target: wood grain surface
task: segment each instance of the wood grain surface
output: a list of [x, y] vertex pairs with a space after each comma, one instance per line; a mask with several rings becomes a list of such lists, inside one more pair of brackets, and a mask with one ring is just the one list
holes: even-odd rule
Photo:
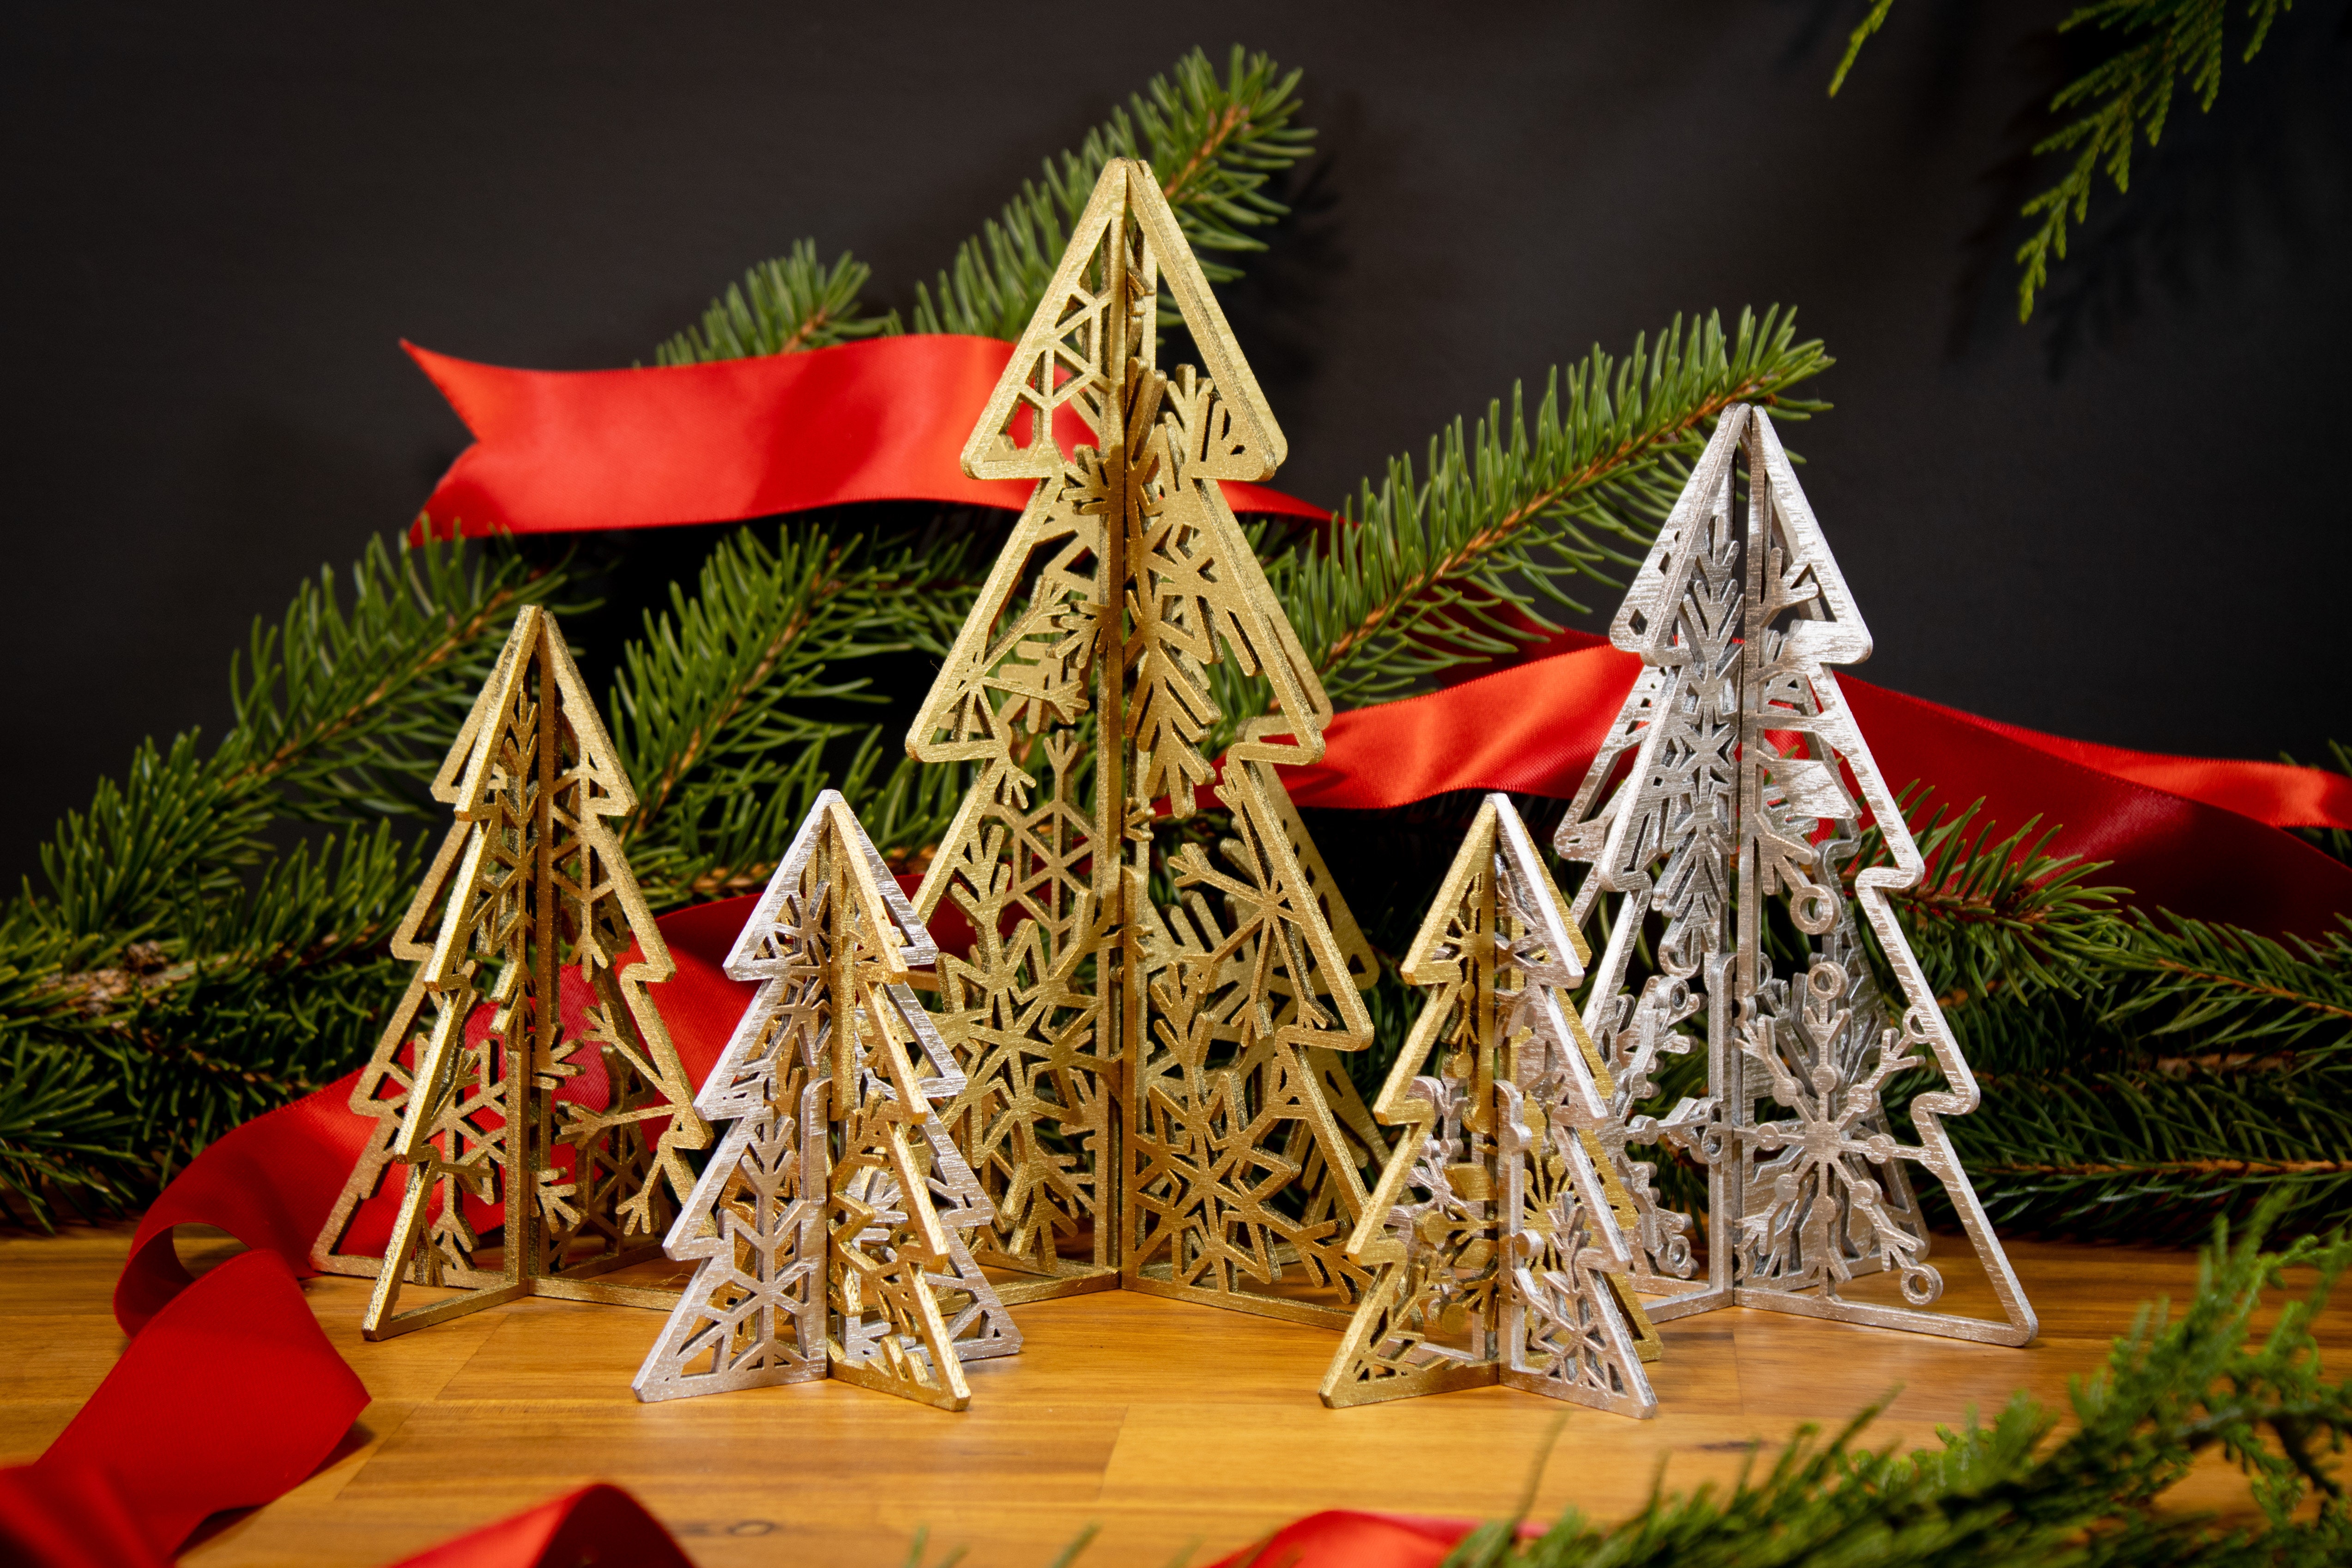
[[[374, 1397], [338, 1452], [301, 1486], [268, 1507], [214, 1520], [183, 1560], [204, 1567], [383, 1564], [593, 1479], [625, 1485], [666, 1521], [702, 1568], [899, 1564], [924, 1526], [931, 1563], [961, 1545], [972, 1568], [1043, 1567], [1088, 1523], [1102, 1531], [1080, 1563], [1155, 1564], [1221, 1555], [1290, 1518], [1324, 1507], [1492, 1517], [1517, 1505], [1544, 1438], [1567, 1418], [1534, 1491], [1538, 1519], [1571, 1506], [1607, 1518], [1636, 1509], [1661, 1472], [1673, 1489], [1732, 1478], [1758, 1439], [1778, 1441], [1803, 1422], [1835, 1424], [1893, 1390], [1877, 1440], [1932, 1441], [1934, 1426], [1994, 1408], [2018, 1388], [2063, 1406], [2068, 1379], [2096, 1365], [2142, 1300], [2194, 1291], [2192, 1254], [2014, 1242], [2011, 1252], [2042, 1320], [2042, 1338], [2016, 1351], [1738, 1310], [1664, 1325], [1665, 1360], [1652, 1367], [1661, 1414], [1641, 1423], [1494, 1388], [1334, 1413], [1314, 1393], [1337, 1340], [1328, 1331], [1124, 1292], [1076, 1297], [1019, 1308], [1024, 1353], [971, 1367], [971, 1410], [953, 1415], [832, 1383], [642, 1405], [628, 1386], [660, 1319], [638, 1309], [520, 1302], [377, 1344], [360, 1340], [365, 1281], [319, 1277], [303, 1287], [327, 1331]], [[131, 1234], [127, 1225], [0, 1237], [0, 1462], [28, 1460], [51, 1440], [110, 1367], [124, 1343], [108, 1302]], [[1990, 1315], [1991, 1297], [1955, 1247], [1942, 1249], [1953, 1307]], [[2225, 1470], [2195, 1475], [2177, 1497], [2185, 1505], [2232, 1509], [2242, 1494]], [[236, 1249], [226, 1238], [181, 1232], [182, 1256], [199, 1271]], [[2352, 1344], [2352, 1310], [2337, 1305], [2321, 1321], [2335, 1363]]]

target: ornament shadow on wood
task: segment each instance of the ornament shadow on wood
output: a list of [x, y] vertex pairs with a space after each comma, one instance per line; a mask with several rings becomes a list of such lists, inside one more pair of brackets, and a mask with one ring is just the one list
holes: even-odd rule
[[[1573, 800], [1555, 842], [1562, 858], [1589, 865], [1570, 912], [1575, 924], [1605, 931], [1583, 1018], [1614, 1082], [1614, 1114], [1601, 1138], [1634, 1205], [1635, 1278], [1660, 1321], [1733, 1304], [2015, 1346], [2032, 1339], [2037, 1321], [1946, 1134], [1941, 1119], [1975, 1110], [1980, 1091], [1890, 906], [1888, 893], [1916, 886], [1926, 863], [1829, 668], [1865, 660], [1873, 642], [1771, 425], [1762, 410], [1738, 405], [1726, 412], [1614, 618], [1611, 640], [1645, 664]], [[1930, 1310], [1945, 1290], [1912, 1182], [1914, 1167], [1938, 1181], [1990, 1284], [2002, 1321]], [[1663, 1205], [1633, 1146], [1664, 1142], [1705, 1163], [1708, 1184], [1706, 1259], [1693, 1256], [1690, 1217]], [[1659, 1117], [1643, 1113], [1665, 1058], [1704, 1051], [1706, 1089]], [[1856, 907], [1901, 994], [1894, 1006], [1880, 995]], [[1864, 859], [1865, 806], [1885, 862]], [[1802, 955], [1778, 975], [1773, 950]], [[1636, 963], [1645, 928], [1655, 964]]]
[[[312, 1250], [321, 1270], [376, 1277], [362, 1331], [373, 1341], [530, 1295], [667, 1309], [676, 1292], [596, 1278], [661, 1256], [660, 1239], [695, 1176], [683, 1155], [710, 1137], [647, 987], [676, 970], [610, 825], [637, 802], [552, 616], [526, 606], [431, 788], [457, 817], [394, 938], [393, 952], [418, 966], [352, 1093], [352, 1110], [377, 1123]], [[404, 1172], [404, 1194], [380, 1258], [352, 1229], [362, 1205], [396, 1166]], [[400, 1311], [403, 1284], [457, 1289], [460, 1294]]]
[[1612, 1081], [1573, 1005], [1590, 956], [1526, 826], [1505, 795], [1483, 803], [1401, 967], [1405, 980], [1430, 994], [1372, 1109], [1399, 1138], [1349, 1244], [1350, 1254], [1379, 1273], [1359, 1307], [1320, 1388], [1326, 1405], [1348, 1406], [1495, 1383], [1645, 1419], [1657, 1406], [1641, 1363], [1656, 1358], [1661, 1343], [1627, 1284], [1633, 1255], [1620, 1223], [1633, 1216], [1597, 1135], [1612, 1120]]
[[[962, 454], [974, 478], [1034, 479], [1035, 488], [908, 737], [912, 757], [972, 769], [974, 779], [915, 898], [923, 916], [953, 904], [977, 933], [970, 956], [941, 963], [940, 1026], [970, 1080], [946, 1118], [996, 1209], [977, 1247], [983, 1262], [1028, 1276], [1001, 1288], [1009, 1301], [1117, 1286], [1333, 1326], [1344, 1322], [1370, 1277], [1344, 1252], [1386, 1144], [1334, 1053], [1369, 1045], [1372, 957], [1271, 765], [1318, 760], [1332, 709], [1218, 483], [1269, 478], [1286, 443], [1147, 164], [1108, 163], [1041, 304]], [[1242, 724], [1219, 772], [1202, 744], [1247, 680], [1266, 682], [1269, 710]], [[1163, 288], [1207, 365], [1163, 374], [1155, 362]], [[1232, 818], [1213, 855], [1182, 837], [1203, 789]]]
[[727, 974], [760, 986], [695, 1103], [703, 1117], [731, 1122], [667, 1239], [669, 1257], [698, 1265], [632, 1385], [642, 1401], [834, 1378], [953, 1411], [971, 1399], [961, 1363], [1016, 1352], [1022, 1337], [965, 1244], [962, 1233], [988, 1222], [992, 1209], [933, 1107], [962, 1094], [967, 1084], [908, 982], [938, 959], [934, 944], [842, 795], [826, 789], [811, 808], [724, 964]]

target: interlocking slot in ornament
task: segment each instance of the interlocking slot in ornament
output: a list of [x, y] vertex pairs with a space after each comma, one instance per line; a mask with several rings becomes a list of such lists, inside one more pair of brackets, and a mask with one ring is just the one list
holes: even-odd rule
[[[1331, 708], [1218, 484], [1270, 477], [1286, 445], [1147, 164], [1115, 159], [1106, 167], [1042, 302], [963, 453], [974, 478], [1034, 479], [1036, 487], [908, 736], [917, 760], [969, 766], [976, 776], [916, 897], [919, 911], [960, 909], [977, 935], [969, 957], [942, 962], [940, 1027], [971, 1081], [945, 1116], [996, 1208], [982, 1261], [1031, 1276], [1003, 1289], [1008, 1301], [1117, 1285], [1309, 1321], [1343, 1321], [1369, 1278], [1343, 1249], [1386, 1146], [1334, 1053], [1367, 1046], [1372, 959], [1271, 765], [1318, 759]], [[1213, 856], [1196, 842], [1162, 853], [1152, 803], [1164, 795], [1181, 833], [1204, 788], [1232, 816]], [[1164, 287], [1209, 372], [1157, 368], [1156, 322]], [[1253, 679], [1265, 682], [1267, 702], [1238, 728], [1220, 773], [1203, 746]], [[1150, 894], [1155, 873], [1174, 891], [1164, 908]]]
[[987, 1221], [991, 1206], [933, 1106], [961, 1094], [966, 1083], [908, 982], [938, 958], [933, 942], [841, 795], [827, 789], [812, 807], [726, 962], [726, 973], [760, 987], [695, 1103], [708, 1119], [732, 1121], [667, 1240], [669, 1257], [698, 1265], [633, 1384], [646, 1401], [833, 1377], [954, 1411], [971, 1399], [961, 1363], [1017, 1352], [1022, 1338], [967, 1247], [962, 1233]]
[[[1614, 1082], [1615, 1116], [1602, 1138], [1634, 1204], [1637, 1285], [1679, 1294], [1649, 1309], [1661, 1321], [1734, 1304], [2011, 1345], [2032, 1339], [2036, 1320], [1947, 1136], [1942, 1119], [1976, 1110], [1980, 1091], [1889, 904], [1889, 894], [1917, 885], [1925, 863], [1829, 666], [1864, 660], [1873, 643], [1768, 416], [1754, 407], [1727, 409], [1616, 616], [1611, 639], [1646, 663], [1571, 805], [1556, 841], [1563, 858], [1590, 864], [1570, 911], [1578, 925], [1605, 920], [1607, 933], [1583, 1017]], [[1937, 1178], [1979, 1259], [2004, 1321], [1932, 1310], [1944, 1290], [1911, 1184], [1913, 1167]], [[1630, 1147], [1664, 1141], [1705, 1161], [1708, 1173], [1707, 1255], [1694, 1257], [1689, 1217], [1663, 1205]], [[1705, 1052], [1706, 1093], [1684, 1099], [1663, 1118], [1639, 1114], [1666, 1056]], [[1859, 908], [1902, 994], [1892, 1008], [1881, 998], [1853, 910]], [[1857, 864], [1865, 806], [1888, 863]], [[1767, 948], [1807, 955], [1781, 975]], [[1635, 963], [1647, 928], [1654, 966]]]
[[[377, 1340], [527, 1295], [667, 1308], [676, 1293], [596, 1277], [661, 1255], [660, 1238], [695, 1177], [683, 1154], [709, 1142], [667, 1033], [645, 988], [676, 968], [625, 862], [611, 824], [637, 802], [552, 616], [526, 606], [431, 789], [457, 818], [394, 935], [392, 951], [419, 966], [352, 1093], [352, 1109], [377, 1124], [312, 1251], [320, 1269], [376, 1277], [362, 1333]], [[396, 1166], [405, 1172], [404, 1195], [380, 1258], [352, 1227], [362, 1205]], [[465, 1292], [400, 1312], [404, 1282]]]
[[1322, 1401], [1335, 1408], [1498, 1383], [1643, 1418], [1657, 1407], [1641, 1363], [1655, 1356], [1659, 1342], [1627, 1286], [1633, 1254], [1619, 1222], [1631, 1199], [1616, 1185], [1598, 1133], [1612, 1120], [1611, 1080], [1572, 1005], [1589, 955], [1529, 834], [1506, 795], [1484, 802], [1402, 965], [1403, 978], [1430, 994], [1376, 1103], [1375, 1114], [1401, 1132], [1349, 1248], [1363, 1263], [1379, 1267], [1321, 1385]]

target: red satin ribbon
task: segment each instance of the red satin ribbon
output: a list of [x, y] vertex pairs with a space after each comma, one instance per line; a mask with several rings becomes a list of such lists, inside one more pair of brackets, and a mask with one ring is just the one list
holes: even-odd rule
[[[461, 361], [403, 342], [477, 437], [440, 482], [423, 510], [437, 533], [557, 532], [734, 521], [856, 501], [908, 500], [1021, 510], [1034, 487], [1024, 481], [976, 481], [962, 474], [960, 453], [1013, 351], [1001, 340], [961, 335], [915, 335], [872, 340], [805, 353], [681, 366], [567, 373], [517, 370]], [[1326, 519], [1328, 512], [1263, 486], [1228, 481], [1223, 488], [1234, 510]], [[1055, 431], [1065, 450], [1093, 437], [1066, 405]]]
[[[202, 1151], [143, 1215], [114, 1294], [114, 1312], [127, 1332], [135, 1333], [189, 1282], [170, 1240], [173, 1226], [197, 1223], [224, 1230], [255, 1251], [273, 1253], [298, 1274], [310, 1275], [310, 1250], [377, 1123], [349, 1109], [357, 1070], [320, 1090], [232, 1130]], [[717, 1059], [755, 987], [726, 977], [721, 965], [756, 899], [747, 896], [676, 911], [657, 922], [677, 968], [674, 979], [650, 988], [689, 1081], [698, 1085]], [[362, 1205], [351, 1232], [352, 1245], [386, 1242], [401, 1194], [394, 1179]], [[579, 997], [568, 987], [564, 1001], [569, 1025], [579, 1029]]]
[[[1324, 1510], [1295, 1520], [1262, 1540], [1216, 1561], [1207, 1568], [1436, 1568], [1476, 1526], [1474, 1521], [1349, 1510]], [[1523, 1525], [1521, 1538], [1539, 1532]]]
[[0, 1474], [0, 1542], [29, 1562], [87, 1568], [145, 1568], [167, 1561], [199, 1522], [216, 1510], [265, 1504], [294, 1486], [330, 1456], [370, 1396], [320, 1330], [283, 1257], [256, 1249], [226, 1261], [162, 1308], [64, 1431], [35, 1464]]
[[610, 1484], [599, 1482], [404, 1560], [394, 1568], [581, 1568], [587, 1564], [609, 1564], [615, 1568], [693, 1568], [693, 1564], [653, 1515], [627, 1492]]
[[[2277, 828], [2306, 826], [2352, 828], [2352, 779], [2287, 765], [2151, 755], [2041, 734], [1923, 701], [1841, 673], [1840, 683], [1884, 774], [1896, 789], [1916, 779], [1935, 785], [1937, 799], [1955, 811], [1982, 797], [1983, 817], [2014, 830], [2033, 816], [2062, 826], [2052, 851], [2111, 863], [2096, 879], [2132, 889], [2135, 902], [2271, 932], [2324, 933], [2352, 906], [2352, 868]], [[1641, 667], [1639, 659], [1581, 633], [1555, 639], [1570, 648], [1427, 695], [1337, 715], [1327, 731], [1327, 752], [1320, 763], [1283, 769], [1292, 797], [1301, 806], [1391, 808], [1451, 790], [1504, 790], [1562, 798], [1572, 796]]]

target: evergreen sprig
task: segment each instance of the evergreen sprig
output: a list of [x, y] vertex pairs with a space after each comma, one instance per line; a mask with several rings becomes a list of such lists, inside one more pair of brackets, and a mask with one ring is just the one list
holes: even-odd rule
[[[1600, 1526], [1572, 1510], [1535, 1540], [1517, 1540], [1518, 1519], [1481, 1527], [1447, 1559], [1448, 1568], [2226, 1568], [2336, 1563], [2352, 1555], [2352, 1513], [2331, 1459], [2352, 1432], [2352, 1384], [2326, 1377], [2313, 1324], [2352, 1259], [2352, 1238], [2307, 1237], [2274, 1252], [2262, 1248], [2271, 1214], [2263, 1210], [2233, 1242], [2222, 1226], [2203, 1258], [2198, 1291], [2176, 1320], [2164, 1301], [2146, 1304], [2099, 1373], [2072, 1385], [2069, 1423], [2021, 1391], [1990, 1421], [1942, 1429], [1934, 1447], [1867, 1448], [1863, 1441], [1881, 1405], [1866, 1409], [1824, 1443], [1814, 1426], [1802, 1427], [1759, 1478], [1749, 1468], [1729, 1488], [1657, 1492], [1629, 1520]], [[2219, 1454], [2246, 1477], [2261, 1521], [2234, 1524], [2166, 1507], [2166, 1496], [2204, 1455]], [[2257, 1338], [2257, 1315], [2291, 1270], [2309, 1282]]]
[[[2126, 40], [2102, 62], [2060, 89], [2050, 104], [2053, 114], [2079, 113], [2032, 148], [2032, 155], [2072, 154], [2060, 181], [2026, 202], [2021, 216], [2040, 218], [2039, 226], [2014, 255], [2022, 270], [2019, 287], [2019, 319], [2028, 321], [2053, 262], [2065, 259], [2070, 226], [2084, 222], [2098, 174], [2103, 169], [2120, 195], [2128, 192], [2136, 142], [2156, 147], [2169, 119], [2173, 100], [2184, 81], [2208, 113], [2220, 94], [2231, 0], [2093, 0], [2059, 23], [2061, 34], [2092, 26]], [[2243, 0], [2242, 14], [2251, 31], [2239, 58], [2250, 63], [2265, 45], [2281, 14], [2292, 9], [2292, 0]], [[1884, 26], [1895, 0], [1875, 0], [1853, 31], [1829, 89], [1833, 96], [1843, 85], [1866, 41]]]
[[[673, 584], [669, 611], [646, 617], [644, 637], [628, 645], [612, 692], [614, 737], [641, 800], [623, 831], [634, 872], [658, 906], [759, 887], [810, 802], [835, 775], [853, 800], [893, 794], [888, 782], [875, 779], [889, 725], [857, 711], [889, 700], [859, 667], [881, 656], [914, 652], [942, 658], [970, 603], [970, 539], [881, 546], [862, 536], [784, 528], [772, 549], [751, 528], [726, 539], [703, 564], [695, 598]], [[907, 837], [944, 826], [944, 819], [901, 812], [868, 827], [884, 847], [908, 848]]]
[[[395, 835], [395, 817], [426, 818], [425, 785], [488, 674], [517, 609], [561, 589], [561, 571], [533, 571], [509, 548], [431, 543], [396, 552], [375, 541], [352, 570], [348, 600], [328, 573], [300, 588], [278, 624], [259, 622], [230, 668], [235, 722], [209, 752], [194, 731], [139, 748], [122, 781], [101, 781], [87, 811], [68, 813], [39, 854], [47, 891], [26, 885], [0, 921], [0, 1045], [10, 1068], [0, 1083], [0, 1201], [47, 1225], [53, 1195], [101, 1205], [148, 1189], [221, 1131], [310, 1088], [346, 1059], [384, 1004], [381, 949], [420, 871], [422, 841]], [[298, 837], [306, 824], [336, 825], [315, 841]]]
[[655, 363], [663, 366], [796, 353], [835, 345], [897, 330], [895, 317], [867, 314], [859, 300], [872, 269], [845, 251], [828, 268], [819, 261], [814, 240], [797, 241], [788, 254], [759, 264], [706, 309], [701, 321], [657, 345]]
[[[2352, 925], [2320, 941], [2271, 939], [2242, 929], [2124, 906], [2125, 889], [2088, 885], [2101, 867], [2045, 853], [2054, 831], [2033, 823], [1996, 841], [1973, 805], [1948, 822], [1915, 785], [1906, 815], [1929, 862], [1920, 884], [1893, 899], [1925, 971], [1987, 1096], [1981, 1108], [1945, 1124], [1987, 1210], [2003, 1227], [2080, 1236], [2184, 1240], [2201, 1232], [2216, 1214], [2245, 1214], [2269, 1191], [2288, 1194], [2280, 1222], [2304, 1231], [2352, 1221], [2352, 1134], [2340, 1108], [2352, 1100]], [[1855, 865], [1884, 857], [1874, 834]]]
[[[1927, 865], [1918, 885], [1895, 896], [1916, 952], [1950, 1005], [1960, 1005], [2006, 988], [2068, 989], [2079, 963], [2109, 952], [2103, 919], [2127, 890], [2086, 882], [2105, 866], [2046, 853], [2062, 828], [2042, 826], [2038, 816], [1996, 843], [1992, 821], [1979, 821], [1981, 800], [1947, 821], [1942, 805], [1929, 809], [1930, 792], [1915, 784], [1897, 797]], [[1882, 834], [1874, 825], [1864, 831], [1861, 850], [1844, 869], [1849, 889], [1855, 868], [1885, 861]]]
[[1755, 403], [1798, 419], [1827, 405], [1790, 395], [1793, 388], [1832, 363], [1818, 341], [1796, 339], [1793, 311], [1742, 312], [1729, 335], [1717, 315], [1672, 325], [1620, 360], [1597, 346], [1579, 363], [1552, 370], [1531, 426], [1516, 386], [1507, 420], [1498, 400], [1466, 436], [1459, 419], [1431, 440], [1422, 467], [1400, 456], [1326, 529], [1306, 535], [1268, 574], [1333, 701], [1345, 706], [1402, 695], [1436, 675], [1513, 653], [1558, 629], [1538, 613], [1539, 599], [1580, 614], [1588, 608], [1565, 590], [1580, 578], [1614, 586], [1606, 564], [1637, 565], [1723, 410], [1736, 402]]
[[1203, 50], [1192, 50], [1088, 133], [1077, 150], [1052, 158], [976, 237], [963, 243], [932, 285], [919, 285], [910, 321], [913, 331], [966, 333], [1017, 340], [1029, 323], [1106, 162], [1119, 156], [1150, 163], [1182, 231], [1212, 282], [1237, 279], [1240, 268], [1222, 258], [1265, 249], [1255, 232], [1278, 220], [1287, 210], [1266, 188], [1271, 178], [1306, 157], [1314, 132], [1297, 121], [1298, 73], [1235, 46], [1222, 78]]
[[[1205, 52], [1194, 48], [1087, 132], [1077, 148], [1045, 160], [1040, 174], [958, 248], [931, 283], [917, 282], [910, 330], [1018, 339], [1034, 313], [1105, 163], [1115, 156], [1150, 162], [1179, 223], [1213, 282], [1242, 276], [1234, 258], [1265, 248], [1256, 233], [1288, 211], [1268, 188], [1269, 181], [1307, 155], [1314, 132], [1298, 122], [1297, 70], [1285, 72], [1267, 57], [1234, 47], [1222, 78]], [[803, 239], [787, 255], [759, 264], [706, 309], [700, 322], [658, 345], [656, 363], [676, 364], [790, 353], [909, 330], [895, 311], [873, 314], [859, 300], [871, 269], [845, 251], [828, 268], [820, 263], [814, 240]]]

